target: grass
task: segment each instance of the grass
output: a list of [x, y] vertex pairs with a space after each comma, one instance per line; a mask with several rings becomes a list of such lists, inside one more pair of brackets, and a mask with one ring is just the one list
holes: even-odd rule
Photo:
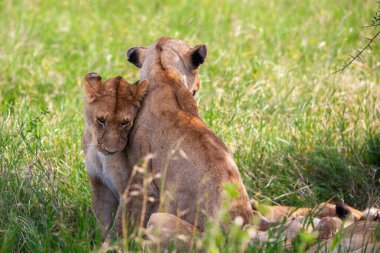
[[[376, 1], [342, 0], [216, 1], [139, 1], [12, 1], [2, 0], [0, 6], [0, 153], [0, 252], [21, 251], [42, 252], [46, 251], [85, 252], [99, 247], [100, 243], [91, 206], [91, 196], [81, 147], [83, 99], [82, 79], [87, 72], [96, 71], [104, 77], [122, 75], [132, 82], [138, 78], [138, 69], [127, 63], [124, 56], [126, 49], [132, 46], [149, 44], [161, 36], [180, 38], [192, 44], [208, 44], [207, 62], [201, 68], [202, 87], [197, 100], [203, 118], [231, 149], [238, 164], [249, 194], [257, 200], [270, 200], [277, 204], [298, 205], [311, 205], [333, 198], [361, 209], [373, 205], [380, 206], [380, 100], [380, 63], [378, 42], [363, 56], [363, 63], [354, 63], [345, 74], [330, 75], [345, 62], [347, 53], [365, 43], [362, 38], [373, 30], [363, 30], [362, 25], [369, 23], [376, 9]], [[235, 245], [212, 236], [206, 240], [209, 249], [226, 252]]]

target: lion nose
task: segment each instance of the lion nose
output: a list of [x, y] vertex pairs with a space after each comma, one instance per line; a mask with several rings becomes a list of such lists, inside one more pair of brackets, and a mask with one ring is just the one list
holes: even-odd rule
[[119, 147], [115, 148], [109, 148], [108, 146], [108, 148], [103, 144], [98, 143], [98, 147], [101, 152], [108, 154], [114, 154], [118, 151], [121, 149]]

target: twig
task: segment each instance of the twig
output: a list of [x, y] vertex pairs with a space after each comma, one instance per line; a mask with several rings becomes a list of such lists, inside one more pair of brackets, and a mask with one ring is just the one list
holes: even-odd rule
[[368, 28], [380, 26], [380, 24], [374, 24], [370, 25], [364, 25], [363, 28]]
[[349, 62], [336, 71], [331, 74], [335, 75], [337, 73], [342, 72], [352, 64], [355, 60], [360, 59], [358, 60], [362, 59], [360, 57], [363, 52], [368, 48], [372, 49], [371, 48], [371, 45], [374, 40], [380, 35], [380, 29], [372, 38], [368, 38], [369, 41], [363, 49], [359, 50], [355, 49], [359, 52], [354, 56], [350, 55], [351, 59]]
[[[360, 57], [363, 52], [367, 49], [370, 48], [371, 50], [371, 45], [376, 38], [380, 35], [380, 30], [371, 38], [365, 38], [369, 41], [366, 45], [362, 50], [355, 49], [357, 52], [355, 56], [349, 55], [351, 57], [349, 62], [336, 71], [332, 73], [333, 75], [339, 72], [342, 72], [352, 64], [355, 60], [359, 60], [362, 61]], [[363, 28], [371, 28], [380, 26], [380, 11], [376, 11], [375, 15], [372, 20], [372, 24], [363, 26]], [[379, 7], [380, 10], [380, 1], [378, 1]]]

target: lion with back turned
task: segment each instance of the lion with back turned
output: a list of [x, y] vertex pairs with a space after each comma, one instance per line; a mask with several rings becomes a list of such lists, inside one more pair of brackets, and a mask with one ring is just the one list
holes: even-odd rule
[[[236, 185], [237, 197], [229, 203], [228, 209], [231, 219], [241, 216], [245, 224], [249, 224], [254, 213], [247, 192], [243, 184], [240, 174], [231, 154], [226, 146], [200, 118], [197, 106], [193, 97], [200, 87], [198, 68], [204, 61], [207, 53], [206, 47], [202, 45], [191, 47], [182, 41], [168, 38], [160, 38], [148, 47], [135, 47], [128, 50], [127, 57], [130, 62], [141, 68], [140, 79], [145, 79], [149, 81], [149, 90], [131, 131], [127, 152], [127, 156], [132, 166], [144, 157], [150, 154], [154, 155], [148, 164], [147, 171], [153, 175], [159, 174], [162, 178], [154, 178], [148, 185], [148, 191], [149, 199], [156, 200], [145, 204], [141, 195], [131, 199], [127, 208], [131, 213], [131, 219], [137, 221], [145, 227], [152, 213], [165, 212], [176, 216], [203, 231], [207, 220], [217, 218], [223, 204], [223, 188], [226, 183]], [[141, 177], [135, 180], [134, 184], [140, 189], [144, 184]]]

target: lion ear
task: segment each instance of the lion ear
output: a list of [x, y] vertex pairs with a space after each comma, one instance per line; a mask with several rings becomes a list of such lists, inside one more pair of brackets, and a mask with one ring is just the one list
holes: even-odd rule
[[100, 96], [102, 92], [103, 88], [101, 80], [101, 76], [98, 74], [93, 72], [86, 75], [84, 81], [84, 88], [88, 96], [93, 99]]
[[141, 68], [145, 59], [145, 55], [147, 48], [145, 47], [140, 46], [138, 47], [133, 47], [127, 50], [126, 57], [128, 61], [136, 66], [136, 67]]
[[130, 86], [131, 92], [131, 94], [133, 98], [133, 102], [136, 106], [140, 107], [141, 105], [141, 103], [147, 94], [148, 90], [148, 84], [149, 84], [147, 80], [141, 80], [134, 83], [134, 84]]
[[207, 54], [207, 49], [206, 45], [198, 45], [196, 46], [195, 46], [191, 53], [191, 62], [194, 67], [194, 68], [198, 68], [201, 64], [203, 64], [206, 58]]

